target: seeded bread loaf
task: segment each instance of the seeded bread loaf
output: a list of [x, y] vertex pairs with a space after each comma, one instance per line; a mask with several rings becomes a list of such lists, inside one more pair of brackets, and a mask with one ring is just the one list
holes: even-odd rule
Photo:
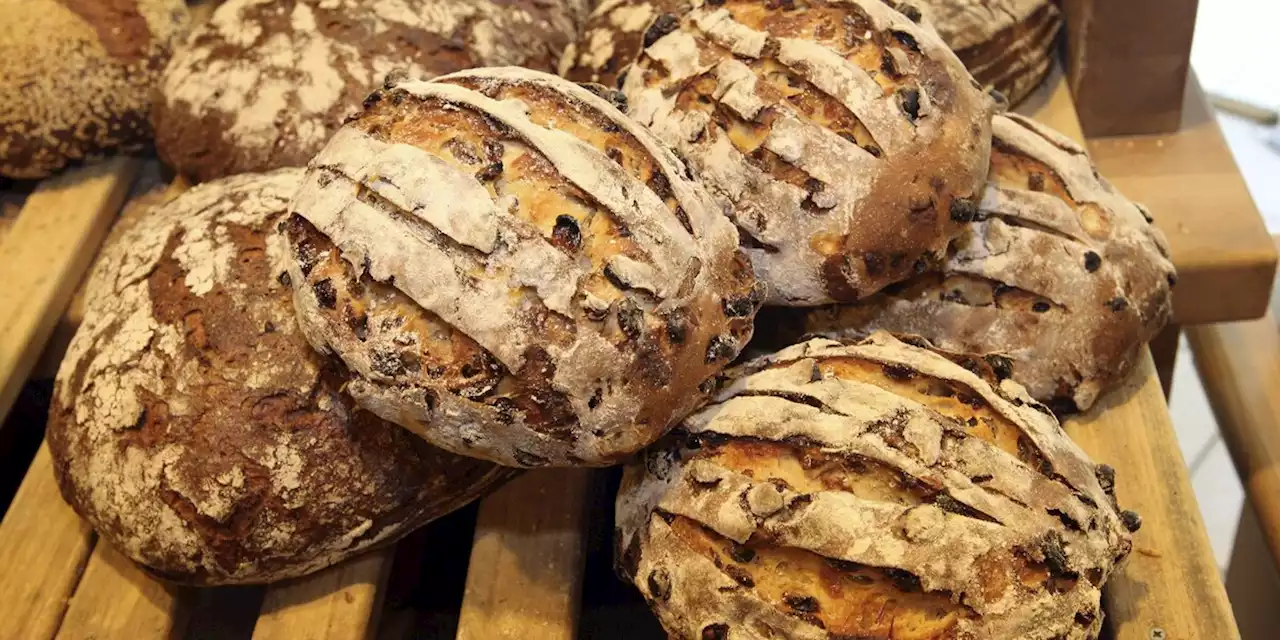
[[[1014, 104], [1020, 102], [1036, 88], [1047, 74], [1053, 63], [1055, 42], [1062, 25], [1061, 12], [1052, 0], [919, 0], [918, 6], [943, 39], [957, 54], [978, 81], [1001, 92]], [[900, 3], [899, 8], [904, 10], [908, 3]]]
[[928, 350], [908, 345], [881, 333], [853, 346], [820, 339], [790, 347], [733, 371], [713, 402], [627, 466], [617, 500], [618, 573], [636, 585], [673, 638], [731, 640], [865, 638], [1076, 640], [1097, 638], [1101, 625], [1100, 588], [1131, 548], [1130, 532], [1141, 524], [1134, 513], [1116, 511], [1113, 470], [1092, 464], [1047, 411], [1010, 380], [998, 382], [992, 369], [980, 361], [966, 362], [972, 371]]
[[342, 128], [313, 162], [287, 222], [297, 312], [315, 348], [337, 353], [358, 375], [348, 388], [359, 404], [449, 450], [514, 466], [609, 465], [643, 447], [704, 400], [706, 386], [750, 337], [754, 315], [762, 297], [728, 220], [670, 151], [608, 102], [621, 97], [596, 86], [604, 97], [555, 76], [514, 67], [459, 72], [430, 82], [402, 82], [370, 96], [365, 111]]
[[801, 325], [780, 330], [782, 342], [808, 332], [834, 336], [857, 336], [876, 329], [922, 336], [943, 348], [962, 352], [1004, 355], [1012, 360], [1014, 377], [1038, 399], [1060, 412], [1089, 409], [1102, 392], [1119, 382], [1131, 369], [1143, 344], [1152, 339], [1170, 318], [1175, 274], [1164, 236], [1153, 226], [1145, 209], [1123, 197], [1095, 170], [1084, 149], [1056, 131], [1023, 116], [1011, 115], [995, 117], [992, 159], [988, 185], [974, 218], [954, 243], [940, 271], [909, 280], [859, 304], [827, 307], [806, 312]]
[[179, 172], [203, 180], [244, 172], [305, 165], [360, 102], [394, 70], [403, 70], [416, 79], [482, 65], [514, 65], [551, 69], [573, 36], [576, 24], [567, 0], [522, 0], [510, 3], [475, 0], [230, 0], [215, 11], [210, 22], [194, 32], [189, 45], [165, 70], [160, 101], [153, 112], [159, 155]]
[[0, 176], [24, 179], [43, 178], [72, 162], [116, 149], [137, 150], [152, 137], [147, 114], [160, 73], [176, 45], [187, 32], [189, 16], [183, 0], [0, 0], [0, 139]]
[[85, 316], [58, 373], [47, 435], [62, 496], [114, 547], [160, 576], [180, 582], [207, 585], [274, 581], [309, 573], [380, 544], [390, 543], [422, 524], [473, 500], [509, 476], [509, 470], [435, 449], [413, 435], [358, 408], [341, 391], [346, 371], [312, 351], [296, 326], [283, 262], [287, 255], [274, 226], [303, 177], [300, 169], [262, 175], [248, 174], [201, 186], [150, 212], [103, 251], [88, 285]]
[[936, 35], [878, 0], [803, 0], [781, 3], [741, 0], [707, 3], [695, 0], [689, 13], [656, 17], [645, 34], [646, 47], [622, 83], [633, 116], [682, 154], [712, 189], [731, 203], [731, 216], [758, 275], [769, 287], [769, 304], [803, 306], [859, 299], [931, 265], [959, 227], [953, 218], [973, 209], [986, 167], [993, 104]]

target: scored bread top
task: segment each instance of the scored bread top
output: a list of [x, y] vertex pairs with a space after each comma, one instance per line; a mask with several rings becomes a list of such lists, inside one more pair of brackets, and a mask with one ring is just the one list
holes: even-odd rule
[[649, 443], [705, 397], [698, 387], [716, 374], [751, 336], [751, 319], [762, 297], [727, 219], [671, 152], [599, 95], [555, 76], [516, 67], [459, 72], [430, 82], [403, 81], [369, 97], [365, 111], [348, 123], [313, 161], [286, 227], [295, 258], [291, 265], [299, 320], [316, 348], [336, 352], [360, 377], [349, 386], [358, 403], [448, 449], [514, 466], [609, 464]]
[[730, 202], [734, 223], [759, 277], [768, 284], [770, 304], [802, 306], [860, 299], [895, 281], [928, 268], [958, 228], [952, 217], [973, 209], [989, 153], [989, 128], [993, 105], [937, 36], [879, 0], [800, 0], [769, 4], [751, 0], [695, 4], [683, 16], [665, 15], [655, 19], [644, 37], [649, 43], [623, 82], [632, 115], [683, 155], [711, 188]]
[[880, 333], [852, 346], [816, 338], [735, 369], [713, 403], [696, 413], [627, 467], [617, 501], [618, 570], [638, 587], [673, 637], [750, 639], [860, 637], [1074, 639], [1095, 638], [1101, 627], [1100, 587], [1132, 547], [1128, 528], [1138, 525], [1136, 514], [1116, 512], [1113, 470], [1092, 464], [1043, 406], [1036, 405], [1015, 382], [997, 382], [995, 370], [980, 360], [961, 357], [955, 361]]
[[164, 577], [181, 582], [212, 585], [271, 581], [307, 574], [376, 545], [395, 540], [425, 522], [469, 502], [511, 475], [505, 469], [431, 448], [420, 439], [355, 407], [342, 392], [343, 368], [312, 351], [295, 324], [283, 262], [288, 256], [273, 227], [302, 179], [301, 169], [259, 175], [249, 174], [202, 185], [147, 213], [103, 250], [86, 289], [85, 317], [58, 371], [48, 433], [58, 483], [65, 498], [118, 550]]
[[1049, 9], [1056, 15], [1058, 11], [1051, 0], [913, 0], [923, 13], [927, 21], [953, 50], [957, 51], [986, 44], [998, 35], [1032, 19], [1035, 14]]
[[71, 162], [118, 147], [133, 151], [151, 137], [147, 114], [158, 77], [174, 46], [186, 34], [190, 18], [182, 0], [0, 0], [0, 123], [0, 176], [24, 179], [42, 178]]
[[1170, 318], [1175, 272], [1163, 234], [1153, 226], [1144, 208], [1124, 198], [1096, 171], [1083, 148], [1054, 130], [1022, 116], [1010, 115], [996, 117], [989, 182], [975, 218], [955, 242], [940, 272], [913, 279], [861, 304], [818, 309], [809, 313], [800, 331], [849, 336], [877, 329], [919, 335], [946, 349], [972, 353], [1000, 353], [1012, 359], [1014, 379], [1025, 385], [1033, 396], [1061, 411], [1085, 410], [1132, 369], [1142, 345], [1151, 340]]
[[1036, 88], [1048, 72], [1054, 60], [1053, 45], [1062, 25], [1061, 10], [1050, 0], [922, 0], [920, 7], [929, 23], [936, 27], [940, 36], [956, 53], [976, 79], [984, 85], [999, 90], [1013, 104], [1019, 103]]
[[181, 172], [203, 180], [241, 172], [305, 165], [359, 103], [395, 69], [422, 78], [482, 65], [514, 65], [551, 69], [574, 34], [574, 23], [567, 3], [560, 0], [515, 3], [480, 0], [229, 0], [215, 11], [210, 21], [193, 34], [189, 47], [166, 68], [161, 100], [154, 111], [160, 155]]

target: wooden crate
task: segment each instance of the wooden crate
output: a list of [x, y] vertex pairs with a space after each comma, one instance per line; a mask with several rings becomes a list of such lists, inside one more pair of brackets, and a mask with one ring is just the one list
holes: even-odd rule
[[[608, 575], [612, 471], [552, 470], [528, 472], [461, 515], [444, 518], [394, 547], [376, 551], [308, 577], [263, 588], [194, 589], [168, 586], [149, 577], [97, 538], [58, 496], [47, 449], [41, 446], [0, 526], [0, 638], [200, 638], [323, 639], [455, 637], [468, 640], [603, 638], [659, 638], [662, 634], [635, 592]], [[1238, 635], [1150, 358], [1145, 354], [1131, 379], [1089, 414], [1070, 421], [1066, 429], [1096, 460], [1116, 467], [1119, 500], [1145, 517], [1130, 560], [1104, 591], [1109, 635], [1119, 640], [1234, 638]], [[0, 410], [6, 411], [61, 317], [97, 247], [144, 164], [135, 159], [118, 159], [43, 182], [28, 198], [0, 249]], [[1078, 139], [1080, 130], [1067, 89], [1057, 76], [1027, 107], [1037, 116]], [[39, 429], [40, 424], [10, 424], [10, 428]]]

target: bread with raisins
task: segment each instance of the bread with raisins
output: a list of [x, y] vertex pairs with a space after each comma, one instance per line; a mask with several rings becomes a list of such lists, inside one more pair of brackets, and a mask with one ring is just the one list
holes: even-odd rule
[[1047, 411], [1010, 380], [1001, 381], [980, 361], [969, 370], [935, 353], [880, 333], [852, 346], [818, 338], [751, 362], [732, 372], [716, 399], [627, 466], [617, 498], [617, 570], [638, 588], [673, 639], [723, 638], [737, 640], [859, 638], [1078, 640], [1097, 638], [1102, 625], [1101, 587], [1129, 553], [1139, 518], [1114, 506], [1114, 470], [1093, 464]]
[[341, 129], [312, 163], [286, 226], [298, 317], [315, 348], [337, 354], [357, 375], [348, 387], [357, 403], [451, 451], [520, 467], [612, 464], [640, 449], [705, 400], [708, 385], [751, 336], [753, 317], [762, 297], [727, 217], [672, 153], [606, 99], [622, 100], [616, 93], [596, 93], [555, 76], [519, 68], [469, 70], [428, 81], [404, 81], [370, 96], [365, 110]]

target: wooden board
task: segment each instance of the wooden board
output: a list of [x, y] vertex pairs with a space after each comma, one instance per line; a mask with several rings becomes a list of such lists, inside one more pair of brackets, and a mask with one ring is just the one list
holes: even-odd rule
[[139, 639], [181, 637], [185, 618], [184, 602], [192, 596], [191, 590], [164, 584], [148, 575], [110, 545], [99, 540], [71, 600], [57, 636], [60, 640], [101, 639]]
[[61, 316], [125, 197], [141, 162], [131, 158], [114, 158], [99, 164], [73, 170], [41, 183], [26, 201], [18, 218], [0, 244], [0, 345], [0, 421], [6, 416], [19, 390], [26, 380], [54, 326]]
[[382, 594], [388, 577], [394, 552], [391, 547], [361, 556], [301, 579], [269, 586], [253, 636], [254, 640], [362, 640], [376, 631]]
[[1188, 639], [1225, 640], [1240, 638], [1203, 522], [1151, 358], [1145, 351], [1134, 374], [1123, 387], [1103, 397], [1090, 413], [1065, 424], [1068, 434], [1096, 461], [1116, 468], [1116, 492], [1121, 508], [1136, 510], [1143, 518], [1143, 528], [1134, 536], [1134, 549], [1125, 568], [1110, 580], [1104, 591], [1104, 607], [1114, 640]]
[[1085, 131], [1089, 137], [1171, 132], [1178, 129], [1185, 81], [1190, 65], [1190, 54], [1198, 0], [1064, 0], [1067, 28], [1067, 64], [1070, 84]]
[[62, 500], [54, 479], [51, 459], [47, 446], [42, 445], [9, 509], [0, 523], [0, 622], [0, 640], [46, 640], [55, 636], [81, 573], [88, 561], [94, 538], [91, 530]]
[[458, 640], [574, 640], [577, 636], [577, 622], [583, 576], [585, 513], [592, 473], [589, 469], [533, 470], [514, 480], [484, 500], [480, 508], [457, 636]]

